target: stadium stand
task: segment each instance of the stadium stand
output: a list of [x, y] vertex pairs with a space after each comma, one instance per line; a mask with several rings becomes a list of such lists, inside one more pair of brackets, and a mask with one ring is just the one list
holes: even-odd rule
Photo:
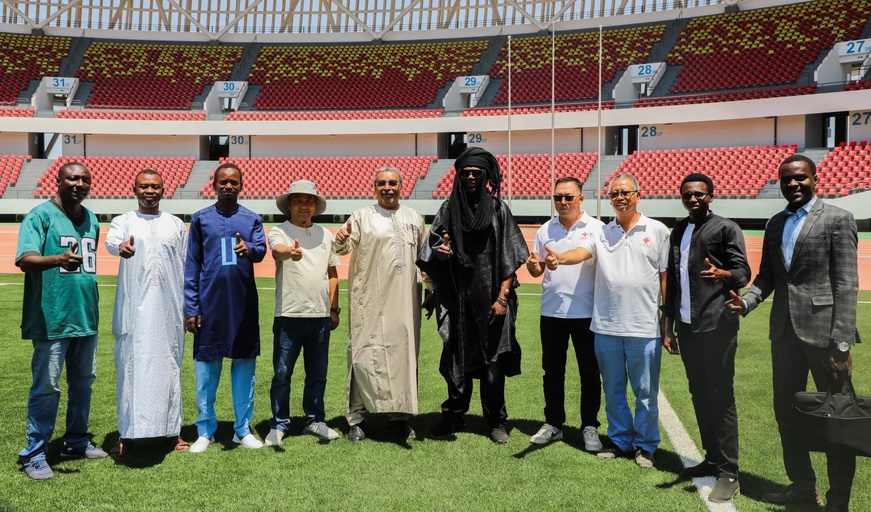
[[[520, 199], [537, 199], [550, 197], [552, 188], [551, 179], [551, 154], [524, 154], [512, 155], [511, 167], [512, 181], [512, 197]], [[556, 153], [554, 160], [554, 167], [557, 178], [567, 175], [571, 175], [579, 179], [582, 183], [586, 181], [597, 159], [597, 153]], [[432, 195], [432, 199], [439, 199], [448, 197], [452, 190], [456, 170], [452, 168], [440, 180], [437, 188]], [[508, 170], [508, 155], [496, 155], [504, 180], [507, 176]], [[504, 196], [507, 192], [507, 183], [503, 181], [501, 192]]]
[[0, 117], [33, 117], [35, 112], [33, 108], [24, 108], [4, 107], [0, 107]]
[[[704, 172], [714, 181], [716, 197], [754, 199], [769, 180], [776, 179], [779, 164], [798, 149], [794, 146], [766, 146], [634, 151], [608, 178], [606, 184], [616, 175], [624, 173], [632, 174], [638, 179], [642, 197], [656, 199], [670, 199], [679, 197], [680, 183], [685, 176], [693, 172]], [[607, 196], [607, 185], [602, 191], [603, 198]]]
[[[374, 197], [373, 184], [375, 170], [383, 166], [390, 165], [396, 167], [402, 175], [403, 183], [401, 198], [408, 198], [418, 180], [425, 177], [430, 164], [438, 159], [433, 156], [381, 156], [377, 157], [294, 157], [222, 158], [220, 163], [233, 162], [242, 170], [244, 177], [241, 197], [251, 199], [270, 199], [287, 192], [289, 184], [294, 181], [304, 179], [313, 180], [317, 185], [319, 193], [325, 197], [343, 199], [370, 198]], [[200, 190], [202, 197], [210, 199], [216, 197], [212, 185], [212, 176]]]
[[31, 160], [31, 155], [0, 155], [0, 197], [2, 197], [7, 187], [16, 185], [20, 173], [25, 163]]
[[56, 179], [59, 168], [65, 164], [74, 161], [82, 162], [92, 174], [91, 198], [98, 199], [134, 197], [133, 186], [135, 175], [143, 169], [152, 169], [157, 171], [164, 177], [164, 198], [171, 198], [178, 186], [186, 183], [196, 159], [189, 157], [118, 157], [98, 156], [78, 157], [62, 156], [53, 162], [38, 180], [38, 187], [35, 193], [35, 198], [50, 198], [57, 192]]
[[84, 61], [77, 75], [80, 80], [94, 83], [87, 107], [96, 107], [150, 109], [189, 109], [196, 95], [202, 94], [205, 86], [220, 80], [229, 80], [235, 63], [241, 58], [242, 46], [219, 46], [159, 44], [139, 44], [108, 42], [93, 42], [85, 53]]
[[[467, 109], [460, 115], [466, 117], [491, 116], [509, 115], [507, 106], [499, 106], [497, 107], [480, 107]], [[554, 111], [559, 113], [566, 112], [591, 111], [598, 108], [598, 102], [584, 102], [582, 103], [559, 104], [554, 106]], [[542, 114], [551, 112], [551, 105], [523, 106], [512, 106], [511, 111], [512, 115]], [[602, 101], [602, 110], [607, 110], [613, 108], [614, 102], [613, 100]]]
[[20, 94], [27, 89], [31, 80], [40, 80], [46, 76], [56, 76], [59, 72], [62, 59], [68, 55], [70, 47], [70, 39], [65, 37], [43, 36], [36, 36], [6, 33], [0, 33], [0, 105], [14, 105]]
[[736, 13], [694, 18], [688, 24], [665, 61], [671, 66], [681, 66], [677, 80], [670, 90], [675, 93], [795, 83], [805, 65], [814, 63], [823, 49], [832, 47], [836, 42], [858, 38], [871, 12], [871, 3], [866, 0], [817, 0], [784, 6], [742, 11]]
[[633, 108], [710, 103], [759, 99], [811, 94], [816, 90], [816, 84], [806, 86], [800, 86], [777, 88], [756, 89], [743, 91], [727, 92], [719, 92], [707, 94], [682, 95], [658, 97], [643, 97], [633, 104]]
[[0, 34], [0, 82], [0, 105], [14, 105], [19, 95], [25, 90], [32, 80], [40, 80], [45, 76], [57, 75], [60, 70], [61, 61], [70, 51], [70, 39], [66, 37], [34, 36], [19, 34]]
[[199, 112], [189, 111], [134, 110], [98, 110], [89, 109], [85, 110], [64, 110], [56, 112], [55, 117], [60, 118], [83, 119], [114, 120], [145, 121], [200, 121], [206, 119], [206, 114], [203, 110]]
[[[556, 101], [568, 101], [598, 97], [598, 67], [599, 37], [598, 32], [588, 31], [580, 33], [556, 35], [554, 46], [556, 82], [554, 96]], [[512, 103], [542, 103], [551, 101], [551, 36], [546, 36], [513, 38], [511, 51], [512, 69]], [[646, 62], [654, 44], [662, 39], [665, 25], [606, 30], [603, 33], [603, 61], [602, 80], [603, 85], [614, 80], [617, 72], [633, 64]], [[489, 73], [492, 79], [507, 79], [508, 49], [507, 42]], [[493, 104], [506, 104], [508, 100], [508, 83], [504, 80]]]
[[817, 194], [823, 197], [837, 197], [871, 189], [871, 146], [868, 141], [854, 141], [848, 144], [843, 143], [834, 149], [817, 164]]
[[447, 81], [470, 73], [489, 43], [483, 40], [429, 43], [365, 45], [302, 46], [267, 46], [262, 48], [249, 76], [249, 83], [262, 86], [253, 106], [260, 110], [310, 110], [314, 107], [328, 109], [405, 108], [424, 107], [435, 100], [438, 89], [446, 85]]
[[381, 109], [379, 110], [349, 110], [283, 111], [278, 112], [268, 111], [239, 111], [230, 113], [225, 119], [229, 121], [274, 121], [349, 120], [382, 119], [411, 119], [440, 117], [445, 109]]

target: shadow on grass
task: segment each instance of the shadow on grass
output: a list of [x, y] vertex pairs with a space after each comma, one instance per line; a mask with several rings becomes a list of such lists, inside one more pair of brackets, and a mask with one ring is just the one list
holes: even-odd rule
[[[307, 434], [303, 433], [305, 422], [302, 417], [292, 418], [283, 437], [283, 441], [293, 438], [301, 438], [307, 436], [311, 438], [314, 442], [325, 445], [336, 442], [341, 442], [347, 433], [347, 425], [342, 416], [338, 416], [325, 422], [326, 424], [335, 431], [340, 433], [343, 437], [333, 441], [319, 439]], [[269, 420], [264, 420], [252, 427], [252, 432], [261, 439], [265, 440], [271, 429]], [[273, 447], [263, 447], [266, 449], [271, 449], [277, 452], [285, 452], [283, 446], [275, 446]]]
[[[135, 469], [145, 469], [161, 464], [168, 454], [175, 452], [176, 438], [168, 438], [161, 437], [157, 438], [135, 439], [129, 446], [129, 452], [122, 458], [112, 459], [116, 464]], [[120, 439], [120, 434], [117, 430], [106, 435], [99, 447], [108, 453]], [[192, 426], [183, 427], [180, 436], [186, 441], [191, 443], [197, 438], [196, 427]]]
[[[431, 432], [434, 427], [442, 417], [442, 412], [432, 412], [416, 416], [415, 420], [418, 425], [422, 425], [423, 432], [418, 434], [418, 438], [424, 437], [435, 442], [450, 442], [456, 440], [456, 434], [438, 438], [431, 437]], [[491, 425], [480, 415], [466, 413], [463, 417], [465, 427], [456, 433], [479, 435], [490, 441]], [[506, 430], [510, 436], [515, 432], [515, 422], [509, 418]]]
[[[513, 456], [514, 458], [521, 459], [529, 454], [548, 447], [556, 442], [564, 444], [588, 456], [595, 457], [596, 453], [587, 451], [584, 444], [582, 428], [569, 426], [564, 426], [562, 430], [564, 436], [561, 440], [542, 445], [530, 443], [530, 445]], [[542, 420], [519, 419], [509, 420], [510, 425], [514, 426], [517, 433], [523, 435], [528, 438], [537, 433], [543, 423]], [[599, 436], [602, 444], [607, 447], [608, 441], [607, 436]]]
[[[417, 421], [415, 415], [410, 418], [409, 423], [416, 433], [416, 439], [407, 439], [397, 436], [390, 428], [388, 414], [367, 414], [365, 422], [363, 426], [366, 438], [363, 442], [369, 441], [391, 443], [403, 448], [410, 449], [413, 442], [422, 440], [422, 434], [417, 426]], [[336, 416], [325, 421], [328, 426], [341, 434], [342, 438], [332, 441], [317, 439], [318, 444], [329, 444], [333, 442], [347, 442], [347, 436], [350, 429], [344, 416]], [[292, 418], [284, 437], [284, 439], [307, 436], [303, 431], [305, 424], [303, 417]], [[265, 438], [271, 428], [267, 419], [257, 424], [254, 429], [261, 438]], [[279, 446], [272, 448], [278, 452], [284, 449]]]

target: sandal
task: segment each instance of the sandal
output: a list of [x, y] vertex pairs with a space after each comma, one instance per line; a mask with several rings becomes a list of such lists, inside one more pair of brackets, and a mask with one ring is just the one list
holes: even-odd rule
[[166, 437], [166, 445], [176, 452], [187, 452], [190, 448], [190, 444], [184, 440], [181, 436], [176, 436], [178, 437], [174, 439], [170, 437]]
[[132, 450], [133, 446], [133, 439], [120, 439], [115, 445], [109, 452], [108, 454], [112, 459], [117, 459], [123, 458], [129, 455]]

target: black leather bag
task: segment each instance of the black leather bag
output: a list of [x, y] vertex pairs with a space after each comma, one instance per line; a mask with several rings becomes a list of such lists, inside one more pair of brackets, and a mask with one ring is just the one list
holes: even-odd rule
[[797, 417], [804, 435], [804, 445], [809, 451], [845, 453], [860, 456], [871, 457], [871, 396], [857, 396], [850, 379], [847, 379], [844, 387], [845, 393], [833, 393], [831, 388], [826, 392], [797, 392], [793, 398], [793, 408], [798, 412]]

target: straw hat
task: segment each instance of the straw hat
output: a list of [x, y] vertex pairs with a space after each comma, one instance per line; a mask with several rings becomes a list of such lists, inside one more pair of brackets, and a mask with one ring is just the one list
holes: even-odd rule
[[316, 201], [316, 206], [314, 216], [320, 215], [325, 211], [327, 206], [326, 199], [318, 194], [314, 183], [308, 180], [300, 180], [292, 183], [290, 186], [289, 192], [281, 195], [276, 200], [276, 204], [279, 210], [290, 220], [291, 214], [288, 201], [291, 194], [304, 194], [314, 196]]

